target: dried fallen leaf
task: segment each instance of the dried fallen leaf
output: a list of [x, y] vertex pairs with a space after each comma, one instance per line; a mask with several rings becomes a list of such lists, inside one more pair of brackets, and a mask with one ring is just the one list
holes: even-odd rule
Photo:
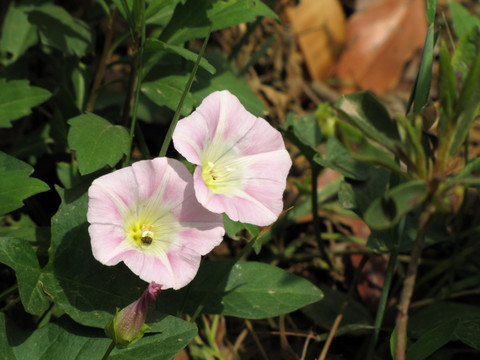
[[381, 95], [395, 87], [401, 76], [403, 68], [407, 62], [417, 50], [422, 48], [425, 40], [427, 25], [424, 0], [382, 0], [371, 5], [364, 11], [352, 15], [348, 21], [347, 28], [347, 47], [341, 55], [336, 75], [347, 83], [352, 82], [364, 90], [371, 90]]
[[343, 10], [338, 0], [302, 0], [298, 6], [286, 8], [287, 15], [292, 25], [300, 47], [305, 59], [306, 65], [313, 80], [321, 81], [325, 80], [332, 71], [335, 64], [346, 40], [346, 22]]

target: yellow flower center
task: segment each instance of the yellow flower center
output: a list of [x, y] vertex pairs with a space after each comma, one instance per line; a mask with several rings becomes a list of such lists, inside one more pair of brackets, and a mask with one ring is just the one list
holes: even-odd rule
[[126, 230], [126, 237], [132, 241], [138, 246], [147, 246], [151, 245], [155, 238], [155, 234], [152, 230], [154, 226], [148, 224], [142, 223], [141, 219], [136, 219], [130, 223]]
[[228, 166], [224, 164], [216, 164], [211, 161], [207, 161], [203, 167], [202, 176], [204, 180], [206, 185], [215, 193], [226, 193], [232, 185], [232, 182], [235, 182], [235, 168]]

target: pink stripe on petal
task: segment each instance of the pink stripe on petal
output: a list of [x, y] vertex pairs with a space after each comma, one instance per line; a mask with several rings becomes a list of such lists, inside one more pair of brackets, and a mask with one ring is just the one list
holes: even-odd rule
[[201, 164], [201, 155], [203, 152], [206, 143], [211, 140], [211, 135], [204, 119], [200, 113], [193, 112], [190, 116], [179, 121], [172, 137], [174, 143], [174, 147], [190, 162], [194, 164]]
[[[97, 185], [105, 192], [105, 190], [117, 196], [127, 207], [130, 206], [138, 200], [138, 185], [137, 183], [131, 167], [127, 167], [102, 176], [93, 181], [92, 186]], [[104, 199], [108, 199], [107, 194]]]
[[[123, 221], [121, 211], [116, 203], [99, 187], [93, 184], [89, 189], [88, 193], [89, 195], [89, 202], [87, 214], [87, 219], [91, 224], [95, 223], [102, 224], [114, 224], [119, 226], [123, 226]], [[120, 207], [123, 209], [126, 209], [126, 205]], [[120, 198], [118, 201], [121, 202]]]
[[175, 286], [171, 286], [175, 289], [178, 289], [183, 287], [190, 283], [193, 279], [197, 273], [200, 265], [201, 256], [196, 252], [190, 249], [186, 248], [180, 249], [172, 249], [168, 254], [168, 258], [170, 262], [171, 267], [175, 276]]
[[254, 125], [245, 136], [241, 138], [236, 145], [237, 149], [241, 155], [249, 155], [275, 151], [278, 150], [285, 150], [285, 147], [283, 139], [279, 131], [274, 128], [265, 120], [261, 118], [256, 118]]
[[121, 261], [121, 256], [126, 250], [123, 229], [115, 226], [100, 224], [102, 225], [91, 224], [88, 229], [90, 236], [93, 255], [97, 260], [106, 265], [114, 265]]
[[[215, 247], [221, 243], [225, 232], [223, 226], [218, 226], [214, 228], [208, 227], [202, 229], [202, 225], [197, 223], [197, 228], [186, 230], [180, 233], [180, 236], [182, 240], [182, 244], [187, 248], [193, 250], [200, 255], [204, 255], [208, 253]], [[221, 215], [217, 214], [223, 219]]]

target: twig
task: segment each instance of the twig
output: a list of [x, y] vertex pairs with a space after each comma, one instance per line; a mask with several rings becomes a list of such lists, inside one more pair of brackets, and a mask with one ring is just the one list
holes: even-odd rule
[[113, 37], [114, 29], [114, 25], [116, 21], [119, 9], [115, 8], [109, 22], [108, 27], [108, 32], [107, 32], [98, 68], [95, 77], [94, 82], [90, 94], [89, 100], [86, 106], [86, 111], [91, 112], [94, 110], [94, 107], [99, 94], [99, 89], [101, 84], [104, 77], [105, 72], [108, 60], [111, 54], [111, 45]]
[[413, 293], [420, 257], [424, 246], [427, 228], [435, 210], [433, 206], [427, 202], [419, 218], [419, 226], [411, 254], [411, 258], [404, 282], [398, 306], [398, 312], [396, 320], [396, 344], [395, 348], [396, 360], [404, 360], [406, 352], [406, 341], [408, 318], [408, 311]]
[[268, 356], [265, 350], [262, 345], [260, 340], [255, 332], [251, 323], [248, 319], [245, 319], [245, 321], [247, 328], [252, 336], [256, 344], [259, 349], [262, 356], [264, 360], [269, 360]]
[[340, 311], [336, 318], [332, 327], [330, 330], [329, 334], [318, 360], [325, 360], [330, 346], [337, 330], [343, 317], [345, 311], [348, 305], [359, 276], [364, 266], [368, 259], [368, 255], [364, 255], [357, 269], [356, 269], [354, 277], [349, 289], [347, 296], [341, 307]]
[[300, 360], [305, 360], [306, 358], [307, 351], [310, 340], [314, 339], [316, 337], [310, 332], [307, 336], [302, 350], [302, 354]]

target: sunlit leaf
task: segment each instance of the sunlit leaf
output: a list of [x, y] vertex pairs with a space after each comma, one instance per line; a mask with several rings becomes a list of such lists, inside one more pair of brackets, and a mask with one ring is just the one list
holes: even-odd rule
[[[197, 60], [198, 54], [183, 47], [174, 45], [171, 45], [156, 39], [147, 39], [145, 43], [145, 52], [147, 56], [149, 52], [163, 52], [172, 53], [178, 55], [187, 60], [194, 62]], [[215, 68], [203, 57], [198, 65], [207, 70], [211, 74], [215, 74]]]
[[178, 4], [171, 19], [161, 35], [160, 40], [175, 44], [183, 43], [191, 39], [205, 37], [209, 29], [211, 23], [212, 25], [212, 31], [218, 30], [245, 22], [254, 21], [256, 16], [267, 16], [278, 19], [277, 15], [266, 5], [262, 2], [258, 0], [229, 0], [221, 1], [199, 0], [188, 0], [183, 4]]
[[[54, 323], [50, 323], [45, 326], [34, 331], [30, 335], [20, 330], [1, 312], [0, 319], [0, 349], [6, 355], [8, 360], [21, 360], [25, 359], [34, 360], [64, 358], [68, 353], [68, 358], [89, 360], [102, 358], [110, 344], [112, 340], [105, 336], [102, 330], [89, 328], [76, 324], [67, 317], [63, 317]], [[114, 349], [108, 359], [128, 360], [141, 359], [171, 359], [191, 341], [197, 335], [197, 329], [195, 325], [179, 318], [167, 317], [158, 324], [163, 332], [154, 334], [148, 334], [127, 349]]]
[[68, 143], [71, 149], [75, 150], [79, 166], [79, 170], [81, 174], [87, 174], [103, 168], [106, 164], [112, 167], [121, 159], [123, 155], [129, 153], [129, 137], [128, 132], [124, 127], [112, 124], [108, 121], [92, 113], [86, 113], [71, 119], [67, 122], [71, 125], [68, 135]]
[[188, 287], [179, 291], [166, 291], [161, 293], [157, 300], [157, 308], [175, 312], [179, 303], [185, 303], [184, 311], [193, 313], [202, 305], [204, 313], [219, 314], [255, 319], [266, 318], [288, 313], [320, 300], [323, 298], [323, 293], [307, 280], [276, 267], [265, 263], [249, 262], [238, 262], [231, 269], [231, 262], [225, 261], [221, 262], [205, 261], [202, 265], [196, 277]]

